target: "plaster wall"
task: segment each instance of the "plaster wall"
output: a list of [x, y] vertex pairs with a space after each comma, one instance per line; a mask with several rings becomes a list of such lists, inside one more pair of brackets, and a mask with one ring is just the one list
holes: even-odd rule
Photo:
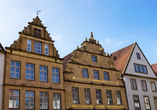
[[[140, 104], [141, 106], [141, 110], [146, 110], [145, 107], [144, 100], [144, 96], [149, 96], [150, 106], [151, 104], [151, 110], [157, 110], [155, 109], [154, 98], [152, 97], [157, 96], [157, 92], [152, 92], [151, 85], [150, 86], [150, 81], [154, 81], [156, 84], [157, 86], [157, 80], [153, 79], [143, 78], [134, 77], [130, 76], [124, 76], [123, 78], [125, 81], [124, 80], [125, 84], [126, 90], [127, 95], [128, 103], [129, 110], [135, 110], [134, 102], [133, 97], [133, 95], [138, 95], [139, 97]], [[130, 78], [137, 80], [136, 81], [137, 86], [137, 90], [132, 90], [130, 80]], [[147, 91], [143, 91], [142, 88], [141, 84], [141, 80], [145, 80], [147, 85]]]
[[3, 80], [4, 66], [4, 59], [5, 55], [2, 53], [0, 53], [0, 110], [1, 110], [2, 105], [1, 107], [2, 101], [2, 92], [3, 84]]

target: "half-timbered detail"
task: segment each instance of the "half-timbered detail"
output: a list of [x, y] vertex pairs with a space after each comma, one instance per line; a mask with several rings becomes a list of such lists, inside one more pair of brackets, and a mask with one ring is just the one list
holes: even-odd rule
[[157, 79], [156, 75], [145, 56], [140, 48], [136, 42], [135, 43], [128, 46], [113, 53], [112, 54], [112, 58], [114, 59], [114, 63], [117, 70], [119, 70], [123, 78], [125, 85], [127, 97], [128, 105], [129, 110], [156, 110], [157, 107], [157, 103], [156, 99], [157, 93], [156, 89]]
[[85, 40], [81, 45], [81, 47], [77, 46], [77, 49], [76, 49], [71, 53], [64, 57], [64, 76], [65, 92], [65, 96], [66, 110], [74, 109], [93, 110], [103, 110], [105, 109], [110, 110], [110, 109], [114, 110], [129, 109], [127, 108], [127, 104], [124, 85], [119, 73], [115, 68], [112, 60], [108, 53], [104, 52], [104, 48], [99, 44], [99, 41], [97, 41], [93, 38], [93, 34], [91, 32], [91, 36], [87, 41], [87, 37]]

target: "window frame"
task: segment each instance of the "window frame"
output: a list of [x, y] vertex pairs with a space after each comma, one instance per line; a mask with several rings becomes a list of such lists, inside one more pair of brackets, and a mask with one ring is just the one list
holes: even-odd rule
[[[25, 91], [25, 99], [28, 98], [29, 98], [29, 103], [28, 101], [29, 107], [29, 108], [26, 108], [26, 100], [25, 103], [25, 109], [35, 109], [35, 92], [33, 91]], [[30, 108], [30, 104], [32, 104], [30, 102], [30, 98], [33, 98], [33, 106], [34, 104], [33, 108]], [[34, 96], [32, 97], [30, 96], [30, 92], [33, 92], [34, 94]], [[29, 96], [26, 96], [26, 92], [29, 92]]]
[[[48, 67], [43, 65], [39, 65], [39, 81], [44, 82], [48, 82]], [[46, 74], [47, 72], [47, 78], [46, 76], [47, 80], [46, 81], [42, 80], [40, 80], [40, 73], [41, 71], [42, 73], [42, 78], [44, 78], [44, 72], [46, 72], [42, 70], [42, 71], [40, 69], [40, 67], [46, 67], [47, 69]]]
[[[80, 103], [79, 98], [79, 91], [78, 87], [72, 87], [72, 92], [73, 104], [79, 104]], [[77, 95], [77, 97], [73, 97], [76, 93]], [[77, 103], [74, 103], [74, 101], [76, 101], [77, 99]], [[73, 91], [74, 88], [74, 93]], [[76, 92], [76, 90], [77, 90], [77, 91]]]
[[[150, 84], [152, 92], [156, 92], [157, 91], [156, 86], [156, 82], [154, 81], [150, 81]], [[152, 90], [152, 83], [155, 83], [155, 90]]]
[[[144, 95], [143, 97], [144, 101], [145, 109], [147, 110], [151, 110], [151, 105], [150, 101], [149, 96]], [[150, 105], [150, 109], [146, 109], [146, 106], [145, 97], [148, 97], [149, 105]]]
[[[140, 102], [139, 95], [133, 95], [134, 106], [135, 110], [141, 110], [141, 106]], [[139, 105], [139, 109], [136, 109], [135, 107], [135, 103], [134, 96], [137, 96], [138, 98]]]
[[[88, 88], [84, 88], [85, 101], [85, 104], [89, 104], [87, 105], [91, 104], [91, 96], [90, 89]], [[89, 100], [89, 103], [86, 103], [86, 100]], [[89, 98], [86, 98], [86, 96], [89, 96]], [[89, 93], [86, 92], [89, 91]]]
[[[117, 101], [117, 105], [122, 105], [122, 100], [121, 96], [121, 91], [116, 91], [116, 98], [121, 98], [120, 99], [120, 104], [118, 104], [118, 99]], [[119, 93], [117, 97], [117, 92], [119, 92], [120, 94]], [[118, 96], [119, 96], [120, 97], [118, 97]]]
[[[45, 55], [49, 56], [49, 46], [48, 44], [45, 44]], [[46, 45], [47, 47], [47, 52], [48, 54], [46, 54]]]
[[155, 104], [155, 99], [154, 101], [155, 97], [157, 101], [157, 98], [157, 96], [153, 96], [153, 97], [155, 108], [157, 110], [157, 102]]
[[[52, 67], [52, 82], [58, 84], [60, 83], [60, 69], [58, 68]], [[58, 76], [59, 80], [58, 82], [56, 82], [56, 74], [58, 74], [59, 78]], [[59, 73], [53, 73], [53, 69], [55, 69], [55, 72], [57, 68]], [[55, 74], [55, 82], [53, 82], [53, 74]]]
[[[19, 99], [18, 105], [19, 104], [18, 108], [13, 107], [13, 108], [8, 107], [10, 108], [8, 109], [20, 109], [20, 90], [14, 89], [9, 89], [9, 101], [10, 101], [10, 97], [13, 97], [13, 101], [14, 101], [14, 97], [18, 97]], [[17, 95], [10, 95], [10, 91], [13, 90], [15, 94], [15, 91], [18, 91], [19, 94]], [[8, 103], [10, 104], [10, 102]], [[13, 105], [14, 107], [14, 104]]]
[[[36, 37], [41, 37], [41, 29], [38, 29], [38, 28], [34, 28], [34, 36], [36, 36]], [[36, 35], [35, 35], [36, 32]], [[35, 29], [37, 29], [35, 30]], [[40, 32], [39, 31], [40, 30]], [[37, 30], [37, 31], [36, 31]]]
[[[112, 92], [111, 90], [106, 90], [107, 103], [108, 105], [113, 105]], [[111, 103], [111, 104], [108, 103], [109, 98], [107, 97], [110, 97]], [[111, 94], [107, 94], [107, 91], [111, 92], [109, 93]]]
[[[96, 89], [96, 102], [97, 105], [102, 105], [103, 104], [102, 100], [102, 96], [101, 89]], [[100, 94], [97, 94], [97, 91], [100, 91]], [[98, 100], [102, 102], [98, 104], [97, 101], [98, 103]], [[98, 97], [100, 97], [100, 99], [97, 98]]]
[[96, 80], [99, 80], [100, 79], [99, 72], [98, 70], [94, 70], [93, 69], [94, 79], [96, 79], [95, 76], [94, 71], [96, 71], [98, 74], [98, 79]]
[[[109, 74], [109, 72], [103, 72], [104, 74], [104, 80], [106, 81], [110, 81]], [[105, 80], [105, 75], [106, 77], [105, 73], [107, 73], [108, 79], [109, 80]]]
[[[34, 41], [34, 50], [35, 53], [40, 54], [42, 54], [42, 43], [40, 42], [38, 42]], [[41, 50], [40, 49], [41, 53], [39, 53], [39, 49], [38, 48], [39, 47], [38, 44], [41, 44], [41, 48], [40, 46]], [[37, 44], [37, 49], [35, 49], [36, 45], [35, 44], [36, 42]], [[36, 52], [36, 51], [37, 51], [38, 52]]]
[[[42, 108], [39, 108], [43, 110], [44, 109], [44, 110], [48, 110], [49, 108], [49, 96], [48, 92], [41, 92], [40, 90], [40, 93], [45, 93], [43, 94], [47, 93], [47, 97], [41, 97], [41, 96], [40, 94], [40, 99], [47, 99], [47, 108]], [[42, 104], [44, 105], [45, 106], [44, 107], [46, 106], [43, 104], [45, 104], [45, 102], [44, 100]], [[41, 105], [41, 102], [40, 103]]]
[[[53, 93], [53, 103], [54, 103], [54, 101], [56, 102], [57, 100], [60, 100], [60, 109], [57, 108], [57, 109], [54, 108], [54, 106], [53, 106], [53, 110], [61, 110], [63, 108], [61, 107], [61, 93], [57, 93], [55, 92]], [[57, 94], [59, 94], [59, 98], [56, 98], [56, 97], [54, 98], [54, 94], [55, 94], [55, 97]], [[54, 105], [54, 104], [53, 105]]]
[[[146, 65], [142, 65], [140, 64], [134, 63], [134, 69], [136, 73], [149, 74], [148, 73], [147, 66]], [[138, 71], [136, 71], [135, 66], [136, 64], [138, 67]], [[144, 72], [140, 72], [140, 70], [139, 66], [141, 66], [142, 67], [142, 71]], [[146, 73], [144, 71], [143, 66], [144, 68], [145, 66], [146, 72]]]
[[[88, 69], [82, 68], [82, 74], [83, 78], [89, 78]], [[84, 75], [85, 73], [84, 74], [83, 70], [87, 70], [87, 71], [86, 75]], [[87, 76], [88, 77], [83, 77], [86, 76]]]
[[[32, 47], [31, 49], [32, 45], [32, 41], [28, 39], [27, 40], [27, 51], [29, 52], [33, 51], [32, 50]], [[28, 44], [30, 44], [30, 51], [28, 49], [28, 47], [29, 49]]]
[[[33, 65], [34, 67], [34, 69], [31, 69], [30, 67], [29, 69], [27, 67], [26, 70], [28, 69], [29, 70], [29, 75], [29, 79], [26, 79], [26, 72], [25, 74], [25, 78], [26, 80], [30, 80], [34, 81], [35, 79], [34, 75], [35, 76], [35, 65], [30, 63], [25, 63], [27, 64], [25, 65], [29, 64], [29, 67], [31, 66], [30, 65]], [[34, 74], [33, 75], [33, 79], [30, 79], [30, 70], [33, 70]]]
[[[148, 91], [147, 84], [146, 80], [141, 80], [141, 85], [142, 91]], [[146, 86], [146, 90], [143, 89], [142, 81], [144, 81]]]
[[[10, 65], [10, 78], [14, 78], [12, 79], [16, 78], [14, 79], [20, 79], [21, 77], [21, 63], [22, 62], [18, 61], [11, 60]], [[11, 66], [12, 61], [13, 62], [16, 63], [17, 61], [19, 63], [19, 67], [13, 66]], [[16, 74], [15, 75], [16, 72], [16, 68], [19, 68], [19, 77], [17, 78], [16, 76], [15, 78]], [[11, 77], [11, 67], [15, 68], [14, 69], [14, 77]], [[15, 65], [16, 65], [17, 64], [15, 64]]]
[[[141, 58], [140, 53], [136, 52], [136, 55], [137, 59], [141, 60]], [[139, 59], [138, 57], [139, 54]]]
[[[136, 79], [130, 78], [130, 79], [131, 89], [134, 90], [138, 90], [137, 83], [136, 84]], [[132, 81], [131, 80], [135, 80], [136, 88], [137, 89], [132, 88]]]
[[97, 56], [93, 55], [92, 56], [92, 62], [97, 62]]

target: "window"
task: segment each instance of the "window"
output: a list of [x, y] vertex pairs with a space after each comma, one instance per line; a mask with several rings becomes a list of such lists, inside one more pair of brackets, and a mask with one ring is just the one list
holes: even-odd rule
[[79, 99], [78, 88], [74, 87], [72, 87], [72, 93], [73, 99], [73, 103], [79, 103]]
[[41, 43], [35, 42], [34, 45], [34, 49], [35, 53], [37, 53], [41, 54]]
[[140, 98], [136, 95], [133, 95], [134, 104], [135, 108], [135, 110], [141, 110], [139, 99]]
[[112, 105], [112, 99], [111, 90], [106, 90], [107, 98], [107, 103], [110, 105]]
[[53, 109], [56, 110], [61, 110], [61, 100], [60, 93], [53, 93]]
[[92, 55], [92, 62], [97, 62], [97, 57]]
[[133, 89], [137, 89], [136, 82], [136, 80], [134, 79], [130, 79], [131, 83], [132, 90]]
[[91, 104], [90, 93], [90, 89], [85, 88], [84, 90], [85, 98], [85, 104]]
[[141, 53], [136, 53], [137, 59], [141, 59], [140, 54]]
[[108, 72], [104, 72], [104, 80], [108, 80], [109, 82], [109, 76]]
[[142, 80], [141, 82], [142, 86], [142, 90], [146, 91], [147, 90], [146, 81]]
[[97, 104], [102, 104], [102, 103], [101, 90], [100, 89], [96, 89], [96, 94]]
[[157, 97], [154, 97], [154, 99], [155, 109], [157, 110]]
[[48, 109], [48, 93], [44, 92], [40, 92], [40, 109]]
[[47, 67], [43, 66], [40, 66], [40, 81], [47, 81]]
[[34, 109], [34, 92], [28, 91], [26, 91], [25, 94], [25, 108], [28, 109]]
[[121, 92], [120, 91], [116, 91], [117, 101], [117, 105], [121, 105], [122, 104], [121, 101]]
[[95, 71], [93, 71], [94, 75], [94, 79], [99, 79], [99, 75], [98, 71], [93, 70]]
[[152, 91], [156, 91], [156, 86], [155, 82], [151, 82], [151, 87]]
[[49, 45], [47, 44], [45, 44], [45, 55], [49, 55]]
[[11, 66], [10, 77], [13, 78], [20, 78], [20, 62], [11, 61]]
[[82, 73], [84, 78], [88, 78], [88, 70], [86, 69], [82, 69]]
[[55, 68], [52, 68], [52, 81], [55, 83], [59, 83], [59, 69]]
[[134, 64], [135, 72], [146, 73], [147, 73], [147, 69], [145, 65]]
[[9, 108], [19, 108], [19, 90], [10, 90], [9, 93]]
[[31, 52], [31, 40], [27, 40], [27, 51]]
[[34, 28], [34, 35], [38, 37], [41, 37], [41, 30], [39, 29]]
[[148, 96], [144, 96], [144, 101], [146, 109], [147, 110], [151, 110], [149, 99], [149, 97]]
[[35, 65], [31, 64], [26, 63], [26, 79], [34, 80], [34, 66]]

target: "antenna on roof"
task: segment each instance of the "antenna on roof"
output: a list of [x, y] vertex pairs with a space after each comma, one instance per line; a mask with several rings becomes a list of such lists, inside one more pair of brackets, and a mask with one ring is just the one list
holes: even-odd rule
[[36, 12], [37, 17], [39, 12], [40, 14], [41, 10], [40, 9], [39, 11], [37, 6], [37, 14]]

